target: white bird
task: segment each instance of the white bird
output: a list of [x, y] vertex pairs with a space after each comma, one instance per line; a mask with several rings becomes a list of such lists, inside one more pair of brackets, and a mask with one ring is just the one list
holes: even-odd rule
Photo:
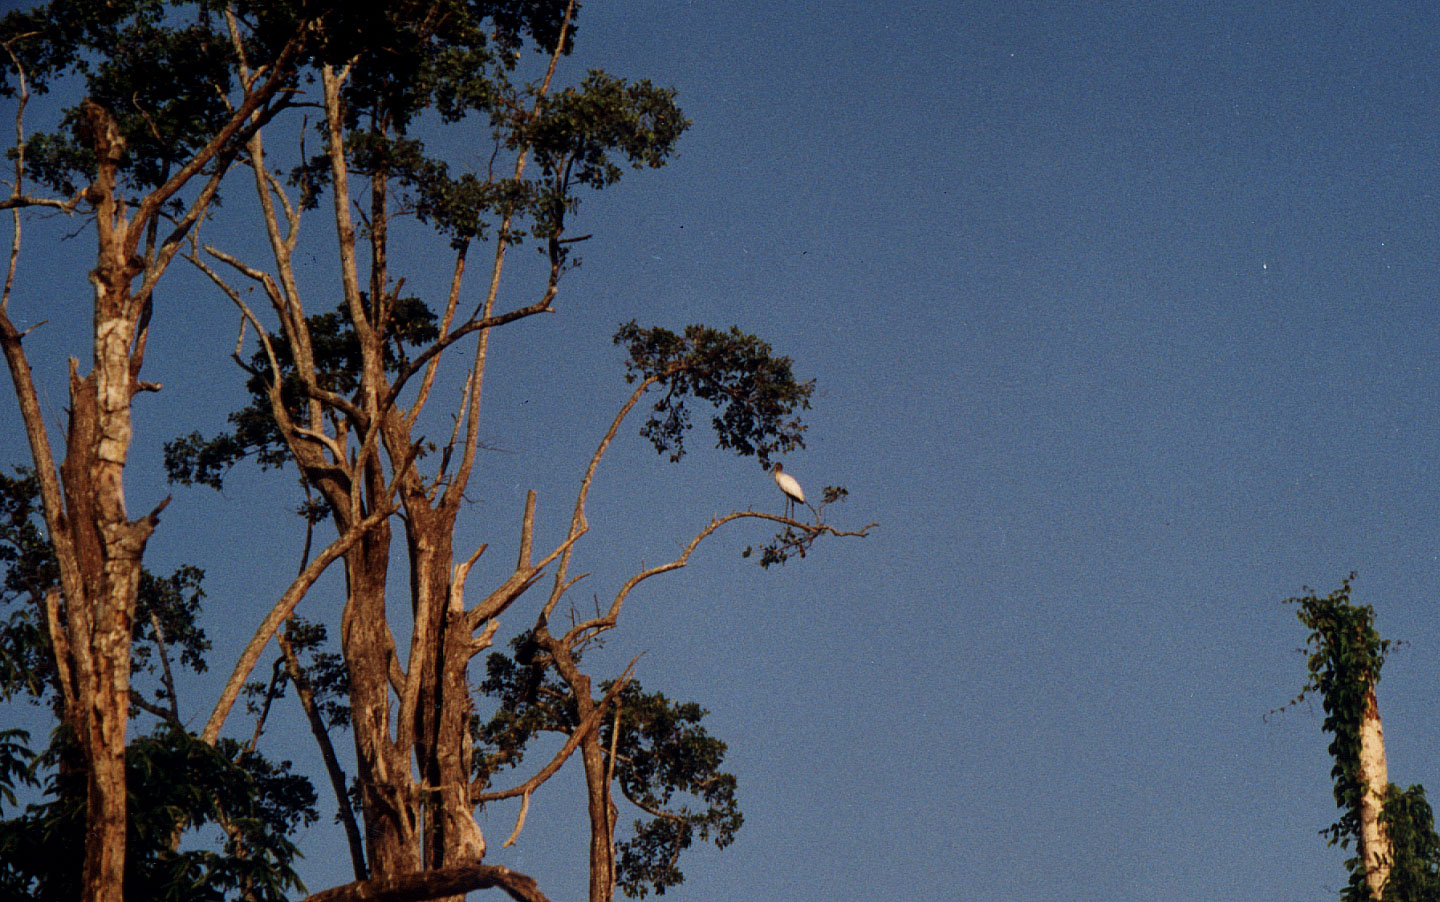
[[795, 502], [806, 504], [804, 494], [798, 482], [791, 476], [783, 472], [782, 463], [776, 462], [773, 468], [774, 479], [777, 485], [787, 499], [786, 516], [792, 516]]

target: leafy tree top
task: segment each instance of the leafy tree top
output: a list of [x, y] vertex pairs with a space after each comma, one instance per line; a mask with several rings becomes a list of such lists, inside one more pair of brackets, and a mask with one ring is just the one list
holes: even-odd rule
[[[1287, 600], [1297, 606], [1297, 617], [1310, 632], [1306, 641], [1308, 680], [1292, 704], [1315, 692], [1320, 694], [1325, 715], [1322, 728], [1333, 737], [1328, 750], [1333, 759], [1334, 798], [1341, 813], [1337, 822], [1322, 831], [1331, 845], [1346, 847], [1361, 840], [1361, 795], [1365, 790], [1360, 778], [1361, 726], [1392, 642], [1381, 639], [1374, 625], [1375, 612], [1371, 606], [1351, 603], [1352, 573], [1343, 581], [1341, 587], [1323, 598], [1312, 592]], [[1428, 902], [1440, 897], [1440, 839], [1434, 830], [1433, 814], [1421, 785], [1402, 789], [1391, 782], [1386, 789], [1380, 820], [1390, 839], [1391, 852], [1390, 871], [1382, 894], [1386, 902]], [[1368, 902], [1372, 897], [1359, 851], [1345, 862], [1351, 878], [1340, 896], [1344, 902]]]
[[1322, 598], [1313, 592], [1287, 601], [1297, 605], [1297, 618], [1311, 631], [1307, 639], [1307, 666], [1309, 678], [1295, 702], [1313, 693], [1319, 693], [1325, 714], [1323, 729], [1333, 736], [1330, 751], [1336, 763], [1332, 766], [1335, 800], [1343, 812], [1338, 822], [1327, 829], [1331, 843], [1347, 843], [1358, 837], [1361, 784], [1358, 775], [1361, 747], [1360, 731], [1369, 697], [1379, 677], [1390, 643], [1381, 639], [1374, 627], [1374, 608], [1350, 603], [1352, 573], [1337, 590]]
[[789, 357], [775, 356], [767, 342], [734, 328], [723, 331], [699, 325], [687, 326], [681, 335], [659, 327], [645, 329], [633, 321], [621, 327], [613, 340], [628, 349], [627, 380], [651, 380], [665, 391], [640, 431], [658, 451], [677, 461], [685, 453], [684, 438], [689, 426], [688, 400], [706, 401], [720, 412], [712, 418], [718, 447], [758, 458], [762, 466], [769, 467], [771, 455], [803, 448], [804, 427], [796, 412], [809, 408], [815, 382], [795, 380]]

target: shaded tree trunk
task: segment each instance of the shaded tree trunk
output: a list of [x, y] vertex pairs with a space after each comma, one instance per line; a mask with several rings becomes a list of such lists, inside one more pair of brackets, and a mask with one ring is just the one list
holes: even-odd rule
[[[588, 847], [590, 902], [613, 902], [615, 879], [614, 827], [615, 815], [610, 796], [610, 776], [604, 751], [600, 741], [600, 731], [590, 677], [580, 671], [568, 645], [552, 636], [544, 626], [535, 629], [537, 639], [553, 660], [557, 671], [572, 693], [576, 703], [577, 729], [584, 731], [579, 744], [587, 791], [587, 813], [590, 826], [590, 839]], [[587, 730], [585, 726], [587, 722], [594, 724]]]
[[363, 539], [346, 559], [347, 601], [342, 622], [343, 651], [350, 676], [350, 699], [370, 875], [380, 877], [410, 873], [421, 868], [418, 846], [419, 817], [417, 792], [407, 750], [391, 739], [390, 669], [395, 657], [385, 616], [385, 580], [388, 573], [390, 526], [383, 523]]

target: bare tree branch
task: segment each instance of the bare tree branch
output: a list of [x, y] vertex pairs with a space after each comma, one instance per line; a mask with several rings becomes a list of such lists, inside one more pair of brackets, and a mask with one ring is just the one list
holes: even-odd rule
[[808, 524], [785, 517], [752, 511], [742, 511], [715, 518], [691, 539], [678, 557], [664, 564], [644, 569], [630, 577], [617, 593], [608, 610], [603, 616], [578, 623], [569, 630], [561, 641], [568, 647], [615, 626], [624, 602], [632, 590], [641, 583], [656, 576], [684, 567], [699, 544], [723, 525], [739, 519], [757, 519], [774, 521], [803, 531], [811, 542], [821, 535], [828, 534], [837, 537], [864, 537], [878, 524], [872, 523], [858, 530], [845, 531], [823, 524]]
[[477, 805], [518, 796], [527, 796], [551, 777], [577, 749], [584, 738], [599, 727], [609, 706], [630, 680], [639, 657], [637, 655], [630, 663], [586, 718], [581, 721], [571, 733], [566, 743], [544, 767], [527, 781], [509, 789], [489, 792], [472, 792], [470, 798], [472, 803]]
[[496, 617], [517, 600], [543, 575], [543, 570], [558, 557], [568, 552], [587, 530], [582, 526], [578, 531], [574, 530], [561, 543], [538, 562], [531, 562], [530, 558], [533, 539], [533, 523], [535, 504], [535, 494], [533, 490], [527, 494], [525, 513], [522, 522], [521, 551], [516, 569], [502, 585], [490, 593], [486, 599], [466, 614], [466, 626], [472, 633], [482, 622]]
[[85, 198], [83, 190], [67, 201], [48, 198], [40, 198], [27, 195], [14, 194], [0, 201], [0, 210], [33, 207], [42, 207], [55, 209], [68, 213], [74, 212], [78, 208], [79, 202]]
[[70, 664], [71, 654], [70, 643], [61, 623], [60, 613], [61, 589], [53, 586], [46, 591], [44, 600], [47, 619], [47, 627], [54, 651], [62, 698], [67, 708], [71, 708], [78, 703], [78, 694]]
[[169, 710], [165, 716], [175, 724], [182, 722], [178, 708], [178, 698], [174, 681], [163, 629], [156, 613], [152, 610], [149, 618], [155, 635], [158, 652], [162, 666], [162, 682], [169, 701]]
[[394, 508], [385, 504], [339, 537], [318, 555], [292, 583], [261, 624], [240, 657], [201, 735], [204, 741], [213, 745], [245, 681], [249, 676], [269, 640], [294, 610], [313, 584], [330, 564], [342, 555], [369, 530], [392, 514]]
[[343, 885], [306, 897], [302, 902], [417, 902], [492, 888], [500, 889], [517, 902], [549, 902], [533, 878], [498, 865], [484, 865], [478, 859], [464, 864], [391, 877], [382, 877]]
[[[252, 115], [271, 99], [291, 76], [290, 65], [309, 36], [309, 28], [302, 28], [282, 49], [271, 69], [269, 78], [258, 90], [250, 91], [225, 125], [214, 134], [204, 147], [162, 185], [145, 198], [137, 211], [135, 225], [146, 223], [177, 192], [196, 174], [217, 157], [238, 133], [251, 124]], [[141, 229], [133, 227], [126, 237], [125, 251], [129, 254], [134, 254], [141, 236]]]
[[314, 698], [314, 691], [301, 666], [299, 658], [283, 629], [276, 636], [292, 683], [296, 689], [296, 693], [321, 753], [333, 791], [336, 796], [338, 817], [344, 828], [351, 859], [352, 869], [357, 881], [363, 881], [369, 876], [361, 834], [348, 798], [345, 776]]
[[[457, 252], [445, 308], [439, 328], [439, 340], [444, 340], [448, 334], [458, 305], [460, 290], [466, 265], [467, 241]], [[405, 418], [404, 425], [407, 431], [413, 428], [426, 404], [438, 369], [439, 357], [438, 353], [431, 358], [426, 368], [416, 398]], [[465, 403], [459, 416], [463, 418], [468, 408], [470, 392], [469, 380], [467, 376], [467, 383], [463, 393]], [[456, 428], [458, 433], [460, 418], [456, 419]], [[453, 446], [455, 438], [453, 434], [449, 445]]]
[[[571, 531], [572, 535], [584, 529], [586, 523], [584, 509], [587, 497], [600, 461], [623, 421], [649, 387], [659, 381], [659, 377], [651, 376], [640, 383], [613, 419], [609, 428], [594, 452], [580, 485], [572, 518]], [[557, 569], [553, 589], [542, 616], [548, 621], [568, 586], [567, 579], [571, 548], [567, 548]]]
[[272, 675], [267, 685], [263, 703], [248, 745], [248, 749], [252, 754], [257, 748], [274, 701], [280, 692], [281, 681], [285, 674], [284, 658], [277, 658], [272, 667]]
[[502, 845], [502, 848], [507, 848], [513, 845], [516, 841], [524, 826], [528, 813], [531, 795], [531, 792], [525, 792], [522, 796], [521, 807], [518, 814], [516, 824], [511, 834]]

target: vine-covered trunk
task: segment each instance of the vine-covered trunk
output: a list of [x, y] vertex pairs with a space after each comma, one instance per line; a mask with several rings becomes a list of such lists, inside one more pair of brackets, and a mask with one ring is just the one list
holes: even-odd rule
[[1378, 709], [1374, 681], [1367, 688], [1365, 709], [1359, 732], [1360, 748], [1357, 777], [1361, 785], [1361, 794], [1359, 815], [1361, 836], [1360, 851], [1365, 869], [1366, 882], [1375, 902], [1381, 902], [1384, 887], [1388, 879], [1393, 855], [1389, 835], [1380, 817], [1389, 786], [1382, 725]]

